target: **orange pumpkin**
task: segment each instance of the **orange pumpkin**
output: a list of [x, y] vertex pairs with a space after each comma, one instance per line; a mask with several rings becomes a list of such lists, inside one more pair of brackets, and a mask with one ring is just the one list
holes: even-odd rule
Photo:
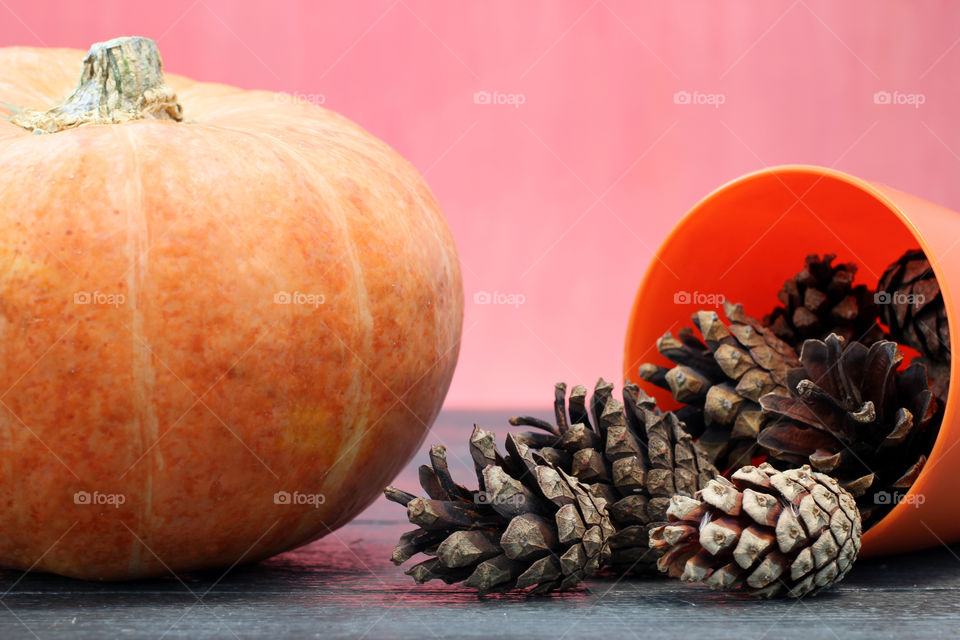
[[442, 404], [457, 358], [464, 300], [455, 246], [436, 201], [416, 170], [382, 142], [336, 113], [283, 99], [281, 95], [163, 76], [153, 41], [126, 37], [94, 46], [84, 61], [82, 83], [73, 91], [82, 51], [0, 48], [0, 381], [0, 565], [94, 579], [125, 579], [256, 561], [328, 534], [367, 506], [413, 455]]

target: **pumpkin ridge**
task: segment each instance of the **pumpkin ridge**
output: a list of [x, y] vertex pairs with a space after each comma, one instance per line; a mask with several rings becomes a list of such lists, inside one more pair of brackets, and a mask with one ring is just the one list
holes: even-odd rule
[[[354, 368], [350, 384], [342, 390], [345, 397], [354, 398], [352, 405], [342, 416], [355, 426], [340, 443], [340, 454], [327, 468], [318, 487], [322, 494], [327, 486], [341, 486], [357, 471], [356, 460], [363, 452], [362, 444], [368, 432], [393, 410], [393, 406], [371, 423], [368, 405], [363, 399], [371, 397], [371, 377], [376, 378], [376, 383], [383, 385], [403, 405], [401, 397], [380, 378], [366, 362], [375, 356], [372, 347], [373, 318], [370, 313], [369, 296], [364, 269], [357, 254], [355, 233], [349, 223], [350, 219], [337, 197], [342, 195], [339, 188], [324, 175], [311, 159], [305, 156], [285, 140], [267, 132], [255, 132], [228, 127], [237, 132], [267, 138], [275, 144], [278, 153], [283, 153], [302, 170], [314, 193], [328, 214], [335, 212], [340, 236], [350, 261], [357, 305], [355, 333], [363, 342], [354, 349], [328, 323], [321, 320], [321, 324], [349, 353], [351, 358], [360, 363], [361, 368]], [[309, 530], [311, 538], [326, 531], [317, 531], [316, 524], [305, 519], [300, 526], [289, 533], [294, 538], [302, 538]], [[335, 265], [330, 263], [317, 279], [322, 282]], [[332, 523], [324, 523], [324, 530], [330, 530]], [[339, 466], [339, 473], [334, 472]]]
[[[138, 434], [131, 442], [134, 459], [147, 467], [142, 471], [144, 492], [138, 508], [141, 531], [151, 531], [153, 527], [153, 487], [156, 458], [160, 451], [155, 445], [159, 437], [159, 425], [153, 392], [155, 377], [153, 354], [145, 337], [145, 317], [141, 299], [143, 274], [148, 270], [142, 258], [149, 253], [149, 225], [143, 201], [143, 188], [141, 167], [138, 156], [136, 139], [129, 129], [114, 128], [118, 137], [123, 137], [123, 141], [128, 149], [127, 159], [131, 168], [126, 174], [125, 186], [128, 244], [128, 252], [133, 260], [125, 273], [131, 317], [132, 356], [131, 360], [133, 388], [138, 400], [135, 405], [134, 425]], [[131, 567], [142, 563], [143, 545], [137, 537], [132, 537], [132, 550]], [[136, 220], [130, 221], [135, 214]]]

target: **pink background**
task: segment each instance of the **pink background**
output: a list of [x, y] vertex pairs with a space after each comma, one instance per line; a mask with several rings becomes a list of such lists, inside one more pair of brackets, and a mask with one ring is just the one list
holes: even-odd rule
[[[868, 1], [699, 2], [436, 0], [230, 2], [226, 0], [170, 2], [0, 0], [0, 45], [87, 47], [93, 42], [121, 35], [144, 35], [158, 40], [167, 70], [200, 79], [292, 93], [345, 114], [391, 144], [424, 172], [446, 213], [460, 248], [467, 301], [463, 346], [447, 407], [548, 405], [555, 380], [591, 384], [599, 375], [617, 380], [628, 313], [639, 280], [656, 247], [683, 213], [706, 193], [740, 174], [778, 163], [811, 163], [833, 166], [960, 210], [960, 3]], [[475, 304], [474, 295], [483, 292], [522, 296], [522, 304]], [[874, 103], [878, 90], [909, 96], [922, 105]], [[477, 91], [495, 92], [510, 104], [475, 104]], [[697, 100], [722, 104], [677, 104], [675, 94], [684, 91]]]

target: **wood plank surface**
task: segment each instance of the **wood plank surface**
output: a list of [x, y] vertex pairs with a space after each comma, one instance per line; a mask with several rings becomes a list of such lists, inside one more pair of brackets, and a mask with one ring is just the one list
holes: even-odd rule
[[[91, 583], [47, 575], [0, 571], [0, 638], [240, 638], [475, 638], [626, 639], [701, 638], [708, 640], [760, 638], [960, 638], [960, 547], [943, 548], [892, 558], [860, 561], [845, 581], [834, 590], [800, 601], [757, 602], [663, 579], [593, 579], [583, 590], [551, 596], [500, 595], [480, 598], [468, 589], [432, 583], [420, 587], [387, 560], [399, 533], [409, 529], [402, 507], [380, 499], [349, 525], [312, 544], [253, 566], [127, 583]], [[507, 412], [444, 412], [418, 456], [394, 483], [411, 491], [417, 491], [416, 466], [423, 462], [428, 443], [447, 444], [452, 471], [466, 482], [473, 480], [465, 444], [474, 420], [503, 434]]]

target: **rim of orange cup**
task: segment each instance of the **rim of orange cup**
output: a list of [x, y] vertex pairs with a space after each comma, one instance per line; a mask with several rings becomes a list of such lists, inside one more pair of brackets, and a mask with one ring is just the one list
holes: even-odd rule
[[[947, 312], [951, 352], [956, 351], [959, 338], [951, 282], [937, 252], [906, 208], [930, 207], [942, 216], [945, 211], [956, 216], [956, 233], [960, 235], [960, 215], [933, 204], [832, 168], [801, 164], [770, 167], [741, 176], [717, 188], [693, 206], [669, 233], [656, 252], [642, 278], [629, 318], [624, 351], [623, 379], [637, 381], [666, 408], [680, 406], [665, 391], [638, 379], [636, 368], [639, 362], [658, 361], [666, 363], [653, 347], [658, 336], [669, 330], [660, 313], [651, 314], [649, 310], [663, 308], [663, 298], [652, 294], [654, 288], [662, 289], [666, 258], [690, 243], [686, 236], [708, 215], [715, 216], [723, 209], [716, 202], [743, 186], [761, 180], [778, 179], [789, 190], [783, 178], [800, 176], [816, 179], [811, 190], [822, 182], [849, 187], [870, 198], [897, 219], [928, 257], [938, 282]], [[957, 421], [958, 390], [953, 389], [958, 378], [957, 360], [951, 360], [949, 390], [941, 427], [924, 467], [914, 484], [885, 516], [864, 533], [862, 555], [881, 555], [920, 549], [960, 540], [960, 495], [944, 490], [950, 488], [954, 465], [941, 463], [952, 461], [960, 467], [960, 447], [954, 448], [960, 441], [960, 425]], [[797, 271], [800, 264], [782, 271], [781, 283]], [[897, 246], [893, 251], [899, 256], [912, 246]], [[809, 247], [807, 253], [822, 252], [821, 247]], [[800, 203], [806, 192], [796, 198]], [[927, 228], [927, 232], [942, 230]], [[959, 279], [960, 269], [954, 269]]]

